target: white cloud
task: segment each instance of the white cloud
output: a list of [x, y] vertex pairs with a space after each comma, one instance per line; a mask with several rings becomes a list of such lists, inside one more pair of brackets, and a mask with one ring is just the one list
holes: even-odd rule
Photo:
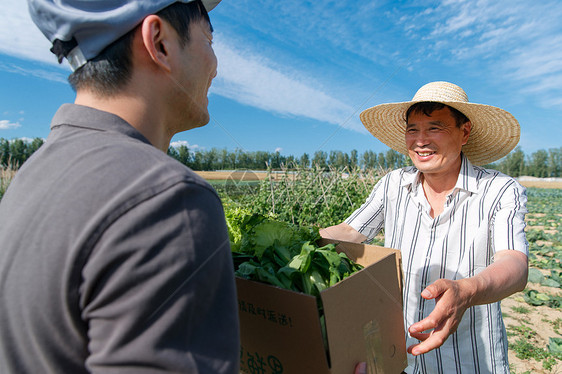
[[417, 18], [409, 24], [421, 25], [418, 28], [427, 28], [428, 39], [432, 44], [434, 55], [456, 66], [467, 65], [506, 83], [516, 89], [518, 94], [531, 94], [537, 97], [548, 97], [539, 104], [549, 107], [558, 102], [562, 94], [562, 53], [560, 47], [562, 43], [562, 30], [560, 22], [562, 15], [562, 8], [558, 1], [548, 0], [531, 3], [525, 0], [479, 0], [457, 1], [442, 0], [428, 19]]
[[[346, 120], [355, 113], [355, 109], [335, 98], [321, 89], [318, 82], [308, 82], [295, 76], [307, 74], [300, 71], [289, 72], [280, 70], [272, 64], [270, 60], [256, 53], [243, 53], [216, 37], [215, 49], [219, 59], [219, 76], [210, 92], [227, 97], [243, 104], [284, 115], [304, 117], [339, 125], [362, 131], [362, 126], [356, 121]], [[5, 0], [4, 10], [0, 15], [0, 53], [57, 65], [56, 59], [49, 50], [50, 44], [34, 24], [29, 15], [25, 1], [17, 0]], [[66, 77], [64, 73], [56, 74], [42, 70], [26, 70], [14, 64], [0, 64], [0, 69], [24, 75], [31, 75], [41, 78], [66, 83]]]
[[21, 127], [21, 124], [18, 122], [11, 122], [8, 120], [0, 120], [0, 130], [6, 130], [13, 129]]
[[9, 63], [0, 62], [0, 70], [8, 72], [15, 73], [26, 76], [33, 76], [38, 78], [61, 83], [67, 83], [67, 79], [65, 74], [49, 71], [42, 69], [27, 69], [17, 65]]
[[305, 72], [291, 72], [289, 68], [284, 72], [272, 62], [266, 58], [239, 46], [235, 48], [224, 41], [223, 36], [215, 36], [215, 52], [219, 60], [218, 75], [213, 84], [211, 92], [234, 100], [244, 104], [285, 115], [304, 117], [339, 125], [358, 130], [355, 122], [347, 122], [348, 117], [354, 113], [355, 109], [322, 90], [319, 82], [305, 81], [297, 76]]
[[4, 0], [2, 13], [0, 11], [0, 53], [24, 59], [41, 62], [54, 67], [60, 67], [50, 71], [41, 68], [29, 69], [10, 63], [0, 63], [0, 70], [27, 76], [33, 76], [38, 78], [61, 83], [67, 83], [66, 78], [70, 71], [67, 63], [59, 65], [55, 56], [49, 51], [51, 44], [32, 21], [27, 8], [27, 1], [15, 0]]
[[[25, 137], [21, 137], [19, 138], [10, 140], [8, 141], [12, 143], [15, 142], [16, 140], [20, 140], [27, 143], [32, 143], [35, 139], [33, 138]], [[42, 140], [45, 141], [44, 137]]]
[[177, 148], [181, 146], [185, 146], [190, 149], [200, 149], [203, 147], [199, 147], [201, 146], [195, 144], [191, 145], [188, 141], [182, 140], [177, 140], [179, 141], [174, 141], [170, 143], [170, 146], [174, 148]]
[[0, 53], [47, 63], [54, 65], [58, 65], [56, 58], [49, 50], [51, 48], [51, 44], [35, 25], [31, 19], [27, 7], [27, 1], [17, 0], [3, 0], [2, 12], [0, 14]]

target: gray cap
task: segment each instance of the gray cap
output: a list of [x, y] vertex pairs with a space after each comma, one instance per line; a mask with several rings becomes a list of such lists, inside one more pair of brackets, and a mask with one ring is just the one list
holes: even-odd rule
[[[61, 56], [65, 56], [74, 71], [96, 56], [106, 47], [134, 28], [147, 16], [157, 12], [176, 2], [188, 3], [197, 0], [115, 0], [111, 1], [81, 0], [28, 0], [28, 7], [32, 20], [42, 32], [53, 44], [51, 51], [59, 57], [59, 62], [63, 61]], [[207, 12], [213, 9], [221, 0], [201, 0]]]

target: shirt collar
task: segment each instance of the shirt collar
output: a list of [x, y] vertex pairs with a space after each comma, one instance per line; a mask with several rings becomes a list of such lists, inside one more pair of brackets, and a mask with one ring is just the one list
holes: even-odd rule
[[51, 129], [64, 125], [69, 126], [86, 128], [101, 131], [117, 132], [126, 136], [139, 140], [148, 144], [152, 144], [138, 130], [120, 117], [111, 113], [99, 110], [91, 107], [74, 104], [62, 104], [54, 116], [51, 123]]
[[[454, 191], [458, 189], [467, 191], [471, 193], [475, 193], [478, 191], [477, 186], [477, 181], [475, 168], [465, 155], [461, 152], [461, 167]], [[421, 172], [413, 166], [405, 168], [400, 185], [402, 187], [410, 187], [410, 190], [415, 192], [420, 183]]]
[[477, 184], [477, 180], [476, 171], [473, 165], [463, 153], [461, 153], [462, 160], [460, 172], [454, 189], [460, 189], [465, 190], [472, 193], [476, 193], [478, 191]]
[[406, 187], [417, 184], [420, 173], [414, 166], [410, 166], [403, 169], [404, 172], [403, 172], [400, 184], [401, 187]]

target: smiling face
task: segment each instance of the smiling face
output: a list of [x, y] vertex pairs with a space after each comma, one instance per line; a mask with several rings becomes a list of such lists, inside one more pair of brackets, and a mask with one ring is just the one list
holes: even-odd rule
[[460, 169], [461, 160], [460, 156], [462, 147], [468, 141], [471, 125], [469, 121], [458, 127], [456, 121], [448, 107], [445, 107], [441, 109], [433, 111], [429, 116], [421, 112], [414, 112], [409, 115], [406, 128], [405, 139], [409, 154], [415, 167], [423, 173], [425, 177], [441, 175], [446, 176], [457, 176]]

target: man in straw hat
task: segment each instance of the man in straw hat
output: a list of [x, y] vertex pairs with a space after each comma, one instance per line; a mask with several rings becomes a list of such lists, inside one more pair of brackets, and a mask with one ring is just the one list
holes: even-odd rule
[[238, 374], [240, 353], [237, 306], [232, 261], [222, 205], [214, 189], [191, 170], [166, 155], [171, 137], [178, 132], [205, 125], [209, 121], [207, 91], [216, 73], [217, 61], [212, 48], [212, 27], [207, 13], [221, 0], [122, 0], [100, 1], [66, 0], [28, 0], [31, 17], [52, 44], [59, 61], [66, 57], [74, 71], [68, 80], [76, 91], [75, 104], [63, 104], [54, 116], [47, 141], [17, 173], [0, 205], [0, 373], [219, 373]]
[[372, 134], [393, 149], [409, 156], [414, 166], [390, 172], [377, 183], [366, 202], [341, 224], [320, 231], [323, 237], [360, 243], [373, 237], [384, 228], [385, 246], [401, 250], [404, 280], [403, 310], [408, 336], [408, 373], [509, 373], [506, 334], [501, 315], [500, 300], [524, 288], [526, 284], [528, 247], [524, 232], [524, 216], [527, 211], [525, 189], [509, 176], [477, 166], [495, 161], [509, 153], [519, 141], [519, 124], [510, 113], [492, 106], [470, 103], [464, 91], [456, 85], [445, 82], [435, 82], [422, 86], [410, 102], [377, 105], [361, 113], [361, 120]]

